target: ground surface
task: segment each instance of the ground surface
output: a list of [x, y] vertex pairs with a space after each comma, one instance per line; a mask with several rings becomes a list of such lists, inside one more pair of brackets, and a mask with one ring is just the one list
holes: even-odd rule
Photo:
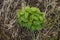
[[[60, 40], [60, 0], [0, 0], [0, 40]], [[41, 11], [46, 13], [46, 17], [47, 21], [46, 24], [45, 24], [43, 29], [39, 31], [34, 31], [36, 32], [30, 31], [30, 30], [26, 28], [22, 28], [19, 24], [17, 20], [18, 18], [17, 17], [17, 13], [18, 11], [26, 6], [29, 5], [30, 7], [34, 6], [39, 8]]]

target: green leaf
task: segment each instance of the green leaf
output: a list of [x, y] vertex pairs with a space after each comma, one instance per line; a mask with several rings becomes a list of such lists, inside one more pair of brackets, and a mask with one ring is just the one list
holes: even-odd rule
[[36, 30], [36, 28], [33, 24], [33, 26], [31, 26], [31, 30]]
[[40, 21], [43, 21], [43, 17], [41, 16], [39, 17]]
[[40, 25], [40, 23], [41, 22], [37, 21], [32, 22], [36, 25]]
[[38, 17], [34, 15], [31, 15], [30, 18], [34, 20], [38, 20]]
[[25, 18], [28, 18], [29, 15], [26, 11], [25, 14]]

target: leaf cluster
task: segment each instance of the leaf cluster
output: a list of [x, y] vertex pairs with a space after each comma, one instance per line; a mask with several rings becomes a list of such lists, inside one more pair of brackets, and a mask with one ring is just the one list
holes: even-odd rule
[[18, 21], [22, 27], [26, 27], [31, 30], [38, 30], [42, 29], [44, 23], [46, 22], [45, 13], [40, 11], [39, 8], [33, 7], [32, 7], [26, 6], [28, 7], [24, 7], [26, 8], [21, 10], [18, 12]]

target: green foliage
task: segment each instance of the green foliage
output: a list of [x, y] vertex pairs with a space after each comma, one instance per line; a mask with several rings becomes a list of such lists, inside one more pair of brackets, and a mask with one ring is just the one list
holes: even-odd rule
[[30, 8], [28, 5], [26, 8], [25, 6], [25, 9], [20, 10], [18, 13], [18, 21], [22, 27], [27, 27], [28, 29], [35, 30], [41, 30], [43, 26], [44, 23], [46, 22], [45, 13], [40, 11], [39, 8], [33, 7]]

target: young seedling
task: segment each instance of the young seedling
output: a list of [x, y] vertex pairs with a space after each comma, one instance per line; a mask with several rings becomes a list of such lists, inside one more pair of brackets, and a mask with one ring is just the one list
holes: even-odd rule
[[40, 11], [39, 8], [33, 7], [32, 7], [26, 6], [28, 7], [24, 7], [26, 8], [21, 10], [17, 13], [18, 15], [18, 20], [19, 24], [23, 27], [27, 27], [29, 29], [34, 31], [35, 30], [41, 30], [43, 28], [43, 24], [46, 22], [45, 13]]

